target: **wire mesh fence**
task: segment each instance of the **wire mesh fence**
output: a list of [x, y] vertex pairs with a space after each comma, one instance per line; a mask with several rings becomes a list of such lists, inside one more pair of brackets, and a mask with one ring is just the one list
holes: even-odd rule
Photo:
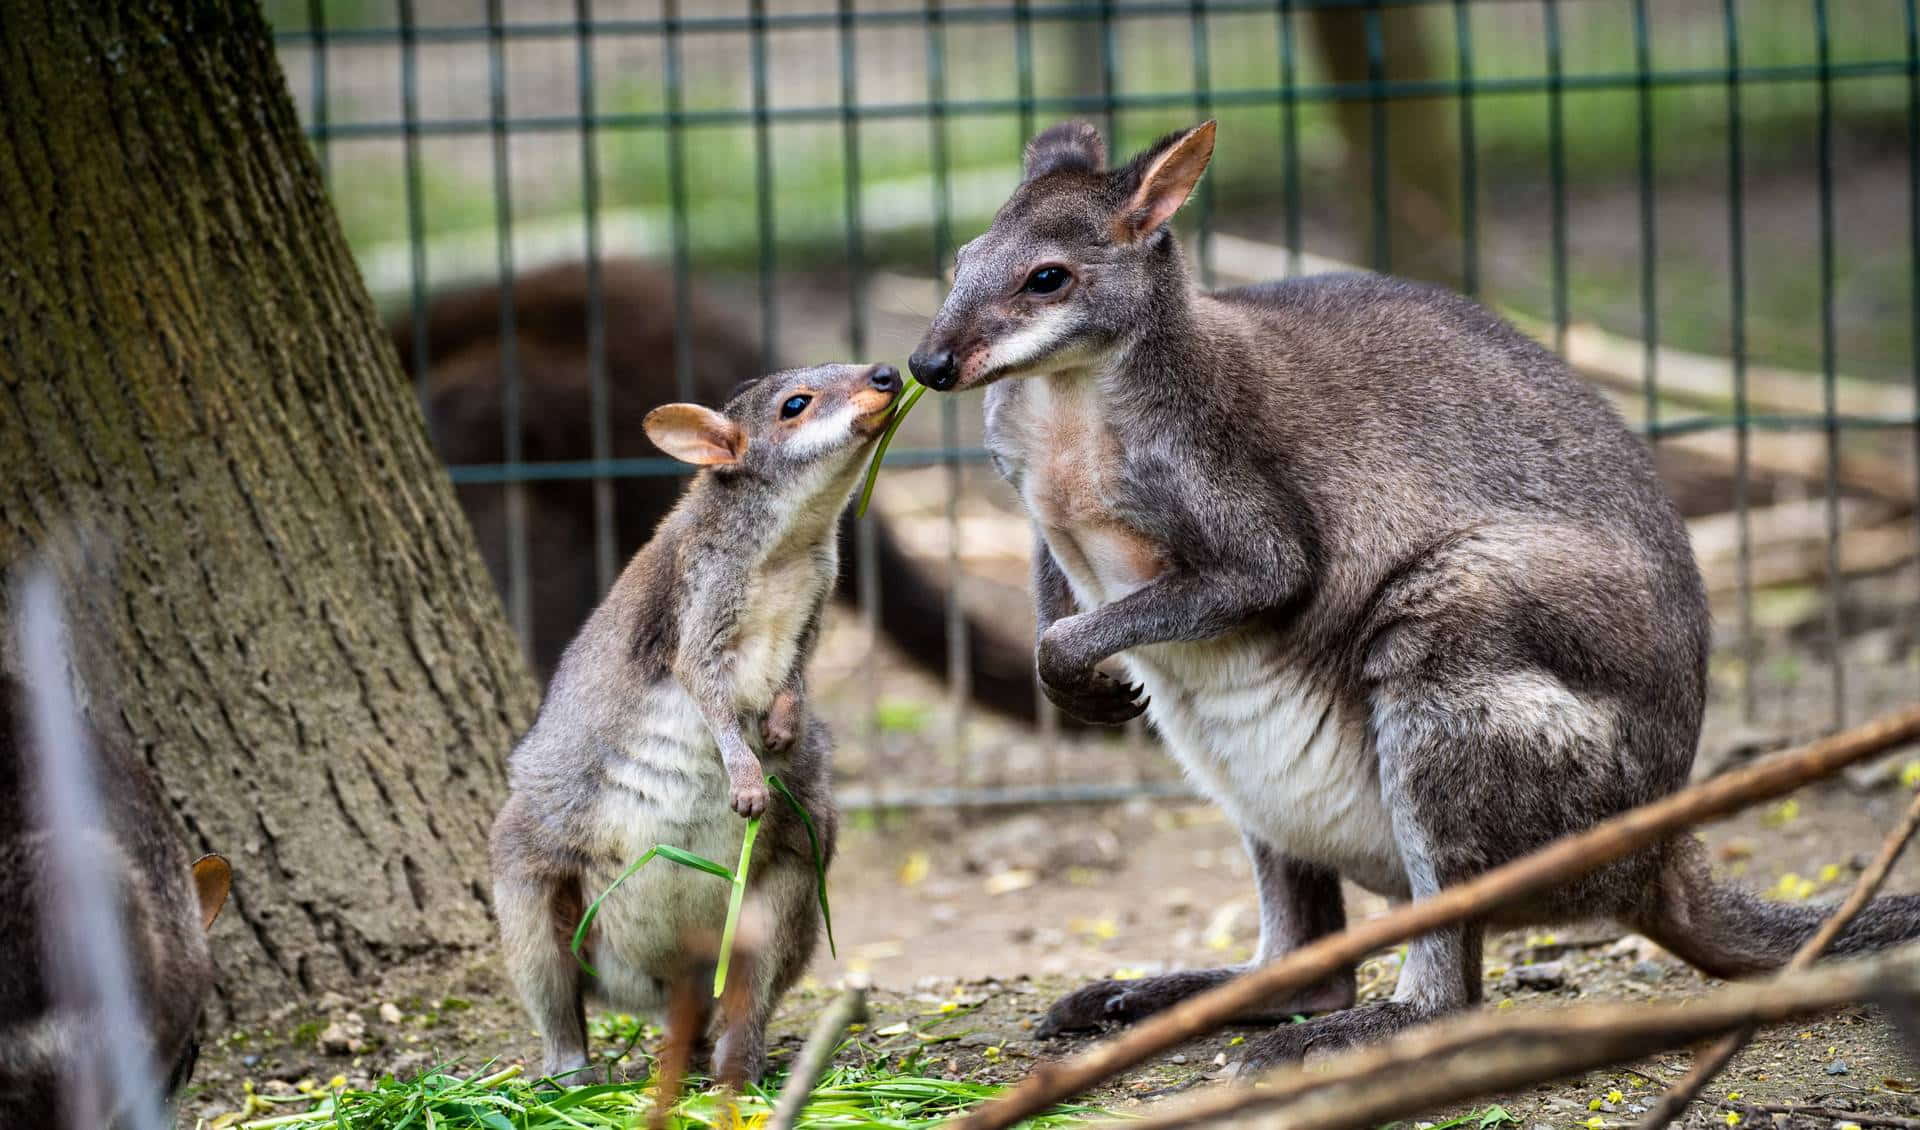
[[[1754, 731], [1799, 736], [1914, 691], [1916, 395], [1920, 385], [1920, 29], [1915, 0], [1202, 0], [937, 3], [753, 0], [709, 4], [475, 0], [271, 0], [283, 60], [368, 285], [384, 308], [517, 631], [544, 667], [669, 502], [678, 467], [639, 438], [638, 415], [667, 399], [717, 399], [738, 380], [788, 363], [905, 357], [938, 302], [952, 247], [983, 228], [1016, 179], [1022, 140], [1063, 116], [1091, 117], [1122, 152], [1205, 116], [1222, 122], [1215, 165], [1181, 223], [1205, 283], [1231, 283], [1355, 264], [1453, 285], [1500, 309], [1573, 360], [1649, 438], [1691, 526], [1719, 619], [1709, 745]], [[1030, 684], [1024, 520], [983, 462], [977, 402], [948, 396], [910, 421], [870, 521], [854, 526], [847, 597], [814, 679], [853, 802], [945, 804], [1118, 797], [1179, 789], [1140, 733], [1118, 742], [1063, 731]]]

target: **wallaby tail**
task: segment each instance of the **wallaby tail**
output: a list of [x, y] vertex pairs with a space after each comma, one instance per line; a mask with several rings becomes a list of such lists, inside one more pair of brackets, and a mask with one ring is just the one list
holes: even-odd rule
[[[936, 677], [946, 678], [949, 671], [945, 590], [902, 548], [884, 520], [866, 519], [872, 523], [880, 594], [878, 620], [883, 631], [915, 664]], [[966, 618], [967, 664], [972, 699], [1012, 719], [1033, 723], [1038, 715], [1031, 648], [970, 615]], [[855, 566], [856, 521], [849, 510], [841, 525], [843, 567], [839, 582], [842, 596], [858, 605], [859, 570]]]
[[[1649, 908], [1633, 919], [1631, 924], [1662, 946], [1711, 975], [1730, 979], [1771, 970], [1784, 965], [1834, 911], [1838, 903], [1790, 904], [1765, 899], [1744, 888], [1715, 881], [1700, 844], [1687, 835], [1673, 840]], [[1868, 903], [1827, 949], [1829, 956], [1855, 955], [1883, 949], [1920, 937], [1920, 895], [1881, 896]]]

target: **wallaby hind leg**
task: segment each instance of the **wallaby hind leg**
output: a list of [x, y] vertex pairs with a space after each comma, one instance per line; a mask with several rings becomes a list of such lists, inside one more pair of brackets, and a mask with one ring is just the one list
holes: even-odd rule
[[495, 880], [494, 895], [509, 973], [542, 1039], [542, 1074], [560, 1079], [589, 1065], [580, 968], [568, 947], [580, 910], [577, 884], [570, 890], [557, 881], [535, 881], [522, 877], [502, 877]]
[[[1253, 864], [1260, 903], [1260, 942], [1252, 966], [1275, 960], [1311, 941], [1346, 927], [1338, 876], [1330, 870], [1285, 855], [1249, 834], [1244, 839]], [[1211, 969], [1181, 971], [1127, 981], [1105, 980], [1089, 984], [1060, 998], [1051, 1007], [1037, 1031], [1043, 1037], [1110, 1024], [1132, 1022], [1220, 984], [1251, 967], [1238, 965]], [[1350, 967], [1319, 983], [1264, 1003], [1242, 1015], [1242, 1020], [1279, 1022], [1294, 1015], [1344, 1009], [1353, 1003], [1355, 991], [1354, 971]]]
[[[1408, 1026], [1476, 1003], [1481, 997], [1482, 925], [1476, 922], [1440, 929], [1412, 941], [1393, 1000], [1356, 1005], [1297, 1024], [1282, 1025], [1249, 1041], [1240, 1072], [1256, 1073], [1283, 1062], [1299, 1060], [1311, 1050], [1329, 1050], [1384, 1039]], [[1431, 799], [1423, 801], [1390, 764], [1390, 755], [1383, 749], [1383, 787], [1393, 821], [1395, 839], [1407, 867], [1411, 898], [1432, 896], [1444, 885], [1471, 875], [1471, 858], [1448, 850], [1458, 831], [1445, 817], [1446, 806]]]
[[490, 848], [493, 862], [495, 910], [499, 923], [508, 972], [543, 1040], [542, 1074], [559, 1077], [586, 1067], [588, 1061], [581, 968], [568, 947], [583, 909], [579, 878], [553, 860], [524, 834], [525, 817], [517, 800], [510, 800], [495, 822]]

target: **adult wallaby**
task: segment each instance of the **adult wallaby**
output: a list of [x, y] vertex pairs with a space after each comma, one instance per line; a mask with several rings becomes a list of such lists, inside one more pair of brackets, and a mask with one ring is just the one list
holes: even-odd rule
[[[570, 263], [524, 273], [513, 280], [514, 354], [522, 391], [525, 458], [536, 461], [589, 459], [592, 455], [588, 333], [591, 294], [585, 265]], [[429, 422], [436, 445], [449, 463], [497, 463], [503, 457], [501, 292], [487, 285], [435, 295], [424, 314]], [[609, 260], [602, 265], [601, 287], [612, 454], [618, 458], [651, 457], [641, 419], [653, 406], [677, 398], [674, 284], [671, 275], [638, 260]], [[528, 523], [533, 632], [527, 647], [541, 673], [551, 673], [562, 649], [598, 601], [592, 484], [582, 480], [545, 480], [531, 484]], [[944, 589], [898, 542], [878, 514], [872, 517], [880, 593], [878, 625], [914, 663], [944, 678], [948, 663]], [[760, 375], [762, 356], [751, 335], [713, 301], [696, 292], [689, 296], [686, 335], [695, 398], [713, 407], [725, 402], [744, 380]], [[970, 688], [976, 701], [1010, 717], [1032, 722], [1037, 712], [1028, 648], [976, 618], [967, 627]], [[674, 503], [681, 482], [676, 477], [650, 476], [622, 479], [615, 486], [617, 549], [624, 559], [638, 549]], [[505, 588], [508, 567], [505, 492], [498, 484], [462, 484], [456, 489], [496, 583]], [[415, 370], [416, 324], [403, 314], [390, 327], [403, 367]], [[837, 583], [841, 599], [857, 601], [857, 572], [849, 566]], [[850, 515], [841, 525], [844, 558], [851, 562], [854, 527]]]
[[[1423, 897], [1684, 784], [1701, 726], [1709, 637], [1707, 603], [1683, 524], [1657, 481], [1644, 446], [1561, 360], [1470, 300], [1378, 276], [1337, 275], [1199, 293], [1168, 224], [1209, 163], [1214, 123], [1168, 136], [1112, 171], [1096, 129], [1076, 122], [1047, 129], [1027, 146], [1024, 178], [986, 233], [958, 250], [954, 286], [910, 364], [918, 379], [938, 390], [986, 385], [987, 446], [1034, 519], [1039, 675], [1054, 702], [1089, 722], [1118, 723], [1145, 711], [1190, 778], [1240, 824], [1260, 889], [1260, 963], [1344, 926], [1339, 877], [1392, 897]], [[1712, 974], [1734, 976], [1778, 966], [1823, 918], [1823, 908], [1774, 904], [1713, 882], [1695, 840], [1680, 835], [1497, 917], [1501, 925], [1614, 915]], [[1480, 999], [1482, 923], [1440, 930], [1412, 944], [1394, 999], [1355, 1008], [1352, 971], [1259, 1010], [1263, 1018], [1331, 1011], [1249, 1043], [1251, 1067], [1382, 1035]], [[1138, 1018], [1233, 975], [1224, 968], [1089, 985], [1054, 1003], [1044, 1025], [1052, 1032]], [[1920, 934], [1920, 902], [1904, 896], [1872, 903], [1833, 947], [1849, 954]], [[1140, 688], [1095, 670], [1117, 655]]]
[[40, 574], [19, 589], [22, 626], [21, 664], [32, 671], [31, 683], [0, 673], [0, 1126], [110, 1127], [149, 1130], [170, 1122], [164, 1105], [189, 1080], [197, 1054], [196, 1028], [215, 973], [205, 936], [225, 900], [231, 875], [226, 860], [212, 854], [190, 863], [150, 772], [125, 740], [87, 726], [74, 702], [52, 580]]
[[818, 937], [817, 877], [808, 832], [795, 813], [769, 796], [762, 753], [809, 812], [830, 857], [834, 838], [830, 744], [824, 726], [808, 720], [802, 682], [839, 564], [835, 526], [903, 382], [892, 365], [832, 365], [772, 374], [747, 385], [720, 411], [688, 403], [659, 407], [645, 417], [645, 433], [667, 454], [703, 468], [564, 653], [536, 718], [509, 760], [510, 796], [495, 822], [491, 842], [495, 903], [510, 973], [541, 1033], [545, 1074], [575, 1073], [588, 1063], [582, 999], [589, 992], [626, 1011], [659, 1010], [713, 955], [688, 948], [690, 935], [717, 927], [725, 915], [729, 886], [711, 876], [658, 862], [636, 874], [604, 902], [586, 945], [598, 975], [586, 978], [568, 947], [586, 899], [609, 885], [628, 862], [659, 842], [725, 861], [739, 854], [746, 816], [765, 815], [748, 888], [765, 908], [768, 935], [752, 962], [752, 990], [713, 1046], [716, 1075], [730, 1081], [757, 1078], [765, 1065], [764, 1029], [779, 998], [807, 966]]

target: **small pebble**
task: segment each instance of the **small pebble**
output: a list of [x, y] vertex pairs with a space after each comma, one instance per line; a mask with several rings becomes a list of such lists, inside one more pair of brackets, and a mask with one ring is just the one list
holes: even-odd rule
[[1188, 1063], [1188, 1057], [1184, 1054], [1176, 1054], [1169, 1059], [1171, 1063], [1177, 1065], [1183, 1065]]
[[1667, 967], [1661, 963], [1648, 960], [1643, 960], [1635, 963], [1629, 971], [1629, 975], [1637, 980], [1652, 983], [1663, 981], [1668, 973]]
[[1843, 1059], [1835, 1059], [1825, 1065], [1825, 1073], [1831, 1076], [1846, 1075], [1849, 1071], [1849, 1063]]
[[1509, 976], [1512, 982], [1520, 986], [1537, 990], [1548, 990], [1562, 987], [1566, 982], [1565, 967], [1562, 962], [1554, 961], [1518, 965], [1511, 970]]

